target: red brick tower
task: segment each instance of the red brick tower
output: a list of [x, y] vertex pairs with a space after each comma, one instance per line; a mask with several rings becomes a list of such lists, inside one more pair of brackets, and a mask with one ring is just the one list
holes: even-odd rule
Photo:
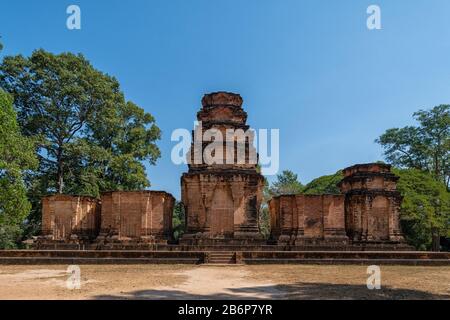
[[[189, 158], [189, 171], [181, 177], [182, 199], [186, 211], [187, 231], [180, 242], [189, 243], [208, 243], [226, 240], [241, 243], [245, 243], [262, 238], [258, 227], [259, 209], [262, 197], [262, 190], [264, 183], [264, 178], [257, 170], [257, 155], [253, 145], [253, 132], [247, 131], [250, 127], [246, 124], [247, 114], [242, 108], [243, 101], [240, 95], [226, 92], [216, 92], [204, 96], [202, 100], [202, 109], [198, 112], [197, 117], [199, 124], [193, 134], [193, 141]], [[221, 134], [222, 140], [218, 139]]]
[[404, 239], [401, 231], [399, 213], [402, 198], [400, 194], [396, 189], [396, 185], [399, 178], [390, 171], [391, 166], [384, 164], [377, 163], [357, 165], [344, 169], [344, 178], [339, 184], [341, 192], [345, 194], [345, 216], [347, 236], [355, 243], [361, 242], [370, 243], [403, 243]]

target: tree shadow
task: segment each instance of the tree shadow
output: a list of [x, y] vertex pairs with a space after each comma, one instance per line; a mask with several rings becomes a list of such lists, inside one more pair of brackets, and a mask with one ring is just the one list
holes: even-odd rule
[[434, 294], [429, 292], [412, 289], [403, 289], [399, 288], [383, 287], [379, 290], [370, 290], [364, 285], [327, 284], [325, 283], [298, 283], [289, 285], [271, 285], [236, 288], [226, 288], [227, 293], [199, 294], [194, 294], [181, 290], [160, 290], [154, 289], [125, 292], [120, 295], [103, 295], [95, 296], [94, 299], [107, 300], [123, 299], [140, 300], [144, 299], [153, 300], [224, 300], [235, 299], [248, 300], [271, 299], [278, 300], [282, 299], [303, 300], [315, 300], [319, 299], [328, 300], [402, 300], [406, 299], [417, 300], [450, 300], [450, 294]]

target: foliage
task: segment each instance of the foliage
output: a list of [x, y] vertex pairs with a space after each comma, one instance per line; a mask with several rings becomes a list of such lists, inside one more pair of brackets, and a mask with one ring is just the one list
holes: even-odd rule
[[398, 184], [398, 189], [404, 198], [402, 203], [401, 210], [402, 227], [408, 241], [418, 249], [424, 250], [431, 249], [433, 233], [450, 236], [450, 194], [443, 183], [437, 180], [429, 173], [415, 169], [393, 169], [394, 173], [400, 177]]
[[22, 136], [16, 118], [16, 114], [12, 106], [12, 98], [0, 89], [0, 248], [12, 248], [21, 236], [20, 227], [30, 210], [30, 204], [26, 196], [26, 189], [23, 180], [23, 170], [31, 169], [35, 167], [37, 162], [34, 156], [34, 149], [32, 141]]
[[179, 202], [181, 201], [176, 201], [174, 208], [173, 215], [172, 225], [173, 229], [173, 236], [175, 240], [179, 239], [184, 233], [185, 227], [185, 215], [183, 203]]
[[18, 248], [19, 243], [22, 237], [22, 231], [19, 225], [16, 225], [0, 224], [0, 249], [14, 249]]
[[137, 190], [150, 186], [143, 161], [154, 164], [161, 154], [156, 144], [161, 134], [152, 116], [134, 103], [126, 100], [116, 79], [95, 69], [81, 54], [64, 53], [56, 55], [42, 50], [37, 50], [28, 58], [21, 56], [6, 56], [0, 66], [0, 87], [12, 95], [22, 133], [36, 140], [36, 153], [39, 159], [39, 168], [26, 176], [29, 197], [33, 202], [31, 218], [36, 226], [40, 215], [40, 199], [44, 194], [59, 193], [99, 196], [100, 192], [111, 190]]
[[260, 208], [259, 219], [259, 228], [262, 235], [266, 238], [268, 238], [270, 234], [270, 215], [268, 203], [272, 197], [270, 193], [269, 187], [269, 183], [265, 177], [264, 180], [263, 197], [262, 199]]
[[336, 174], [322, 176], [313, 180], [304, 187], [303, 194], [316, 194], [318, 195], [323, 194], [340, 194], [340, 190], [337, 185], [343, 178], [343, 174], [341, 170], [335, 173]]
[[298, 175], [289, 170], [285, 170], [280, 174], [277, 175], [277, 179], [269, 188], [269, 193], [271, 196], [275, 196], [291, 194], [297, 194], [303, 191], [304, 187], [298, 180]]
[[418, 122], [419, 126], [409, 126], [402, 128], [394, 128], [388, 130], [375, 141], [383, 147], [385, 157], [389, 163], [401, 168], [415, 168], [420, 170], [427, 171], [446, 184], [448, 191], [450, 180], [450, 105], [439, 105], [428, 111], [421, 110], [412, 115]]

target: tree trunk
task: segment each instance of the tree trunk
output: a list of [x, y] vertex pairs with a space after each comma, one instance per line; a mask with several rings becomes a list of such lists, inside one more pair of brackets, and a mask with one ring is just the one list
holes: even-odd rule
[[60, 147], [59, 149], [58, 147], [57, 158], [57, 184], [58, 194], [62, 194], [63, 192], [64, 185], [63, 172], [62, 152], [62, 147]]
[[64, 185], [62, 173], [59, 168], [58, 171], [58, 183], [57, 181], [58, 187], [58, 194], [62, 194], [63, 192], [63, 183]]
[[436, 228], [432, 228], [432, 251], [437, 252], [441, 251], [440, 250], [440, 239], [439, 230]]

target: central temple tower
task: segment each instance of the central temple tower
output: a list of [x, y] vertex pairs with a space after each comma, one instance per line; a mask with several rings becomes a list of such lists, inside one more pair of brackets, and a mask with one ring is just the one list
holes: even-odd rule
[[262, 238], [258, 228], [259, 215], [264, 179], [257, 169], [257, 154], [253, 144], [254, 134], [246, 123], [247, 115], [242, 108], [243, 101], [240, 95], [226, 92], [216, 92], [204, 96], [202, 100], [202, 108], [197, 115], [198, 124], [193, 132], [193, 140], [188, 157], [188, 163], [189, 171], [181, 176], [181, 197], [185, 208], [186, 222], [186, 232], [182, 238], [180, 243], [193, 244], [205, 244], [218, 242], [249, 243]]

